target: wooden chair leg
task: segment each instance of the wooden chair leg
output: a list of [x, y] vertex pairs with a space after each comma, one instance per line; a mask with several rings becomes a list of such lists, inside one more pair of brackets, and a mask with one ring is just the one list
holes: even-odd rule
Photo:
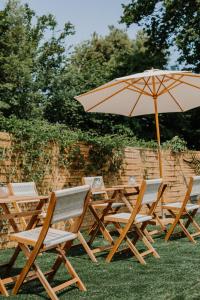
[[12, 294], [16, 295], [25, 279], [36, 258], [38, 253], [34, 252], [34, 250], [31, 252], [29, 251], [27, 247], [26, 248], [23, 244], [19, 244], [21, 249], [22, 249], [24, 253], [27, 258], [27, 261], [18, 278], [12, 291]]
[[13, 254], [9, 262], [8, 262], [6, 271], [10, 271], [9, 270], [14, 264], [18, 256], [21, 251], [20, 247], [18, 245], [15, 249]]
[[[93, 262], [97, 262], [97, 260], [92, 251], [88, 245], [85, 239], [79, 230], [77, 233], [77, 237], [80, 242], [88, 255]], [[68, 221], [70, 222], [69, 223], [71, 227], [74, 226], [74, 220], [72, 219]]]
[[[58, 256], [55, 261], [51, 269], [53, 271], [49, 274], [48, 279], [48, 281], [52, 281], [61, 264], [62, 264], [62, 258], [59, 256]], [[73, 243], [72, 241], [70, 241], [66, 242], [62, 247], [62, 251], [63, 250], [65, 251], [65, 255], [67, 252], [71, 247]]]
[[2, 294], [4, 296], [8, 297], [9, 295], [1, 279], [0, 280], [0, 294]]
[[141, 239], [145, 245], [152, 253], [155, 258], [160, 258], [159, 254], [157, 252], [154, 247], [153, 247], [149, 241], [143, 233], [139, 227], [139, 226], [136, 225], [136, 229], [138, 233], [141, 238]]
[[188, 220], [185, 225], [186, 228], [188, 228], [191, 223], [198, 231], [199, 233], [200, 231], [200, 227], [198, 223], [196, 222], [194, 218], [198, 210], [197, 208], [196, 210], [194, 210], [190, 215], [189, 213], [187, 214]]
[[77, 236], [78, 238], [85, 250], [88, 255], [93, 262], [97, 262], [97, 260], [95, 256], [90, 248], [87, 243], [80, 231], [77, 233]]
[[65, 266], [67, 270], [71, 276], [72, 278], [76, 280], [76, 283], [78, 287], [81, 291], [86, 291], [86, 288], [82, 281], [78, 275], [69, 261], [65, 255], [65, 251], [60, 248], [56, 249], [61, 256], [63, 260]]
[[59, 300], [59, 299], [56, 294], [53, 288], [52, 288], [42, 272], [39, 267], [36, 263], [35, 261], [32, 266], [35, 271], [38, 278], [45, 289], [47, 293], [52, 300]]
[[125, 239], [130, 249], [133, 253], [134, 255], [137, 259], [142, 265], [146, 265], [146, 263], [144, 259], [140, 253], [137, 249], [136, 247], [126, 235]]
[[[126, 234], [125, 239], [125, 240], [128, 245], [130, 249], [134, 255], [142, 265], [146, 265], [146, 263], [144, 259], [139, 252], [135, 246], [132, 242], [128, 237]], [[119, 234], [123, 234], [123, 230], [120, 225], [119, 223], [114, 223], [114, 224], [116, 228], [119, 233]]]
[[[174, 230], [179, 221], [180, 217], [180, 215], [177, 215], [175, 218], [174, 222], [172, 223], [169, 229], [166, 234], [165, 239], [165, 241], [168, 241]], [[169, 211], [172, 216], [174, 216], [174, 214], [170, 211]]]
[[161, 228], [161, 230], [166, 232], [166, 227], [163, 223], [161, 219], [158, 215], [154, 213], [154, 217], [156, 221], [157, 221]]
[[29, 253], [27, 249], [26, 248], [24, 252], [28, 259], [26, 264], [17, 280], [13, 290], [13, 294], [16, 294], [20, 288], [28, 273], [31, 267], [32, 268], [34, 269], [36, 275], [45, 289], [47, 293], [52, 300], [58, 300], [58, 298], [55, 292], [60, 290], [72, 284], [72, 283], [76, 283], [78, 285], [79, 289], [85, 291], [86, 289], [83, 283], [75, 271], [70, 263], [67, 259], [65, 255], [65, 251], [62, 248], [58, 249], [60, 248], [56, 249], [59, 254], [59, 264], [57, 267], [56, 272], [62, 262], [64, 262], [65, 266], [69, 273], [72, 277], [72, 280], [70, 280], [56, 287], [52, 288], [39, 267], [35, 261], [36, 255], [33, 255], [33, 253]]
[[126, 236], [128, 231], [130, 227], [130, 226], [128, 223], [121, 232], [120, 236], [119, 237], [115, 242], [108, 255], [106, 258], [106, 262], [110, 262], [112, 259], [112, 258], [116, 252], [122, 242]]
[[[106, 214], [111, 210], [112, 210], [111, 203], [110, 205], [108, 204], [106, 208], [104, 208], [101, 214], [101, 216], [99, 216], [98, 215], [94, 207], [90, 207], [90, 209], [92, 213], [95, 218], [95, 220], [91, 227], [91, 229], [89, 231], [89, 235], [93, 235], [95, 231], [97, 234], [100, 228], [99, 224], [99, 220], [101, 220], [103, 223], [103, 220]], [[97, 218], [96, 216], [98, 216], [98, 219]], [[94, 214], [95, 211], [95, 216]]]
[[144, 233], [148, 240], [152, 243], [154, 243], [154, 241], [152, 237], [146, 228], [145, 230], [144, 228]]
[[196, 242], [192, 236], [185, 227], [182, 221], [180, 220], [179, 219], [179, 224], [185, 234], [191, 242], [196, 243]]
[[98, 227], [97, 225], [96, 230], [91, 237], [88, 243], [90, 245], [91, 245], [95, 238], [98, 232], [98, 230], [100, 230], [105, 239], [111, 243], [109, 244], [113, 244], [113, 240], [109, 232], [106, 228], [105, 225], [104, 225], [102, 220], [100, 219], [99, 218], [95, 210], [91, 207], [90, 209], [91, 209], [93, 215], [96, 219], [98, 223]]

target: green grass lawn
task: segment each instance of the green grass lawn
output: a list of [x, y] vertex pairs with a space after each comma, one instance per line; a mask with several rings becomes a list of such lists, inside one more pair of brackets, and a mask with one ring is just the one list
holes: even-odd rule
[[[114, 257], [113, 261], [109, 264], [105, 262], [105, 258], [106, 252], [98, 255], [98, 263], [92, 263], [82, 249], [73, 249], [69, 255], [70, 260], [83, 281], [87, 288], [87, 292], [81, 292], [75, 287], [71, 287], [58, 294], [60, 299], [141, 299], [163, 299], [200, 299], [200, 237], [195, 245], [190, 242], [185, 238], [174, 239], [167, 243], [163, 241], [163, 236], [160, 236], [155, 239], [154, 245], [160, 255], [161, 259], [156, 259], [152, 256], [146, 256], [147, 265], [143, 266], [136, 261], [136, 259], [127, 253], [120, 254]], [[47, 295], [37, 280], [23, 285], [19, 295], [11, 298], [18, 299], [48, 299]], [[46, 253], [39, 257], [38, 261], [40, 266], [44, 270], [51, 266], [51, 263], [55, 257], [51, 253]], [[1, 263], [6, 262], [14, 250], [10, 249], [8, 250], [0, 251], [0, 257]], [[61, 282], [66, 276], [65, 268], [61, 268], [55, 283]], [[16, 267], [23, 266], [24, 261], [22, 254], [17, 262]]]

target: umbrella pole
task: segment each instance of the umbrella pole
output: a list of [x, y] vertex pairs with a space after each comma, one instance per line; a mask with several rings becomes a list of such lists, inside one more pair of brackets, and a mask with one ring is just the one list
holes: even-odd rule
[[[153, 97], [154, 101], [155, 116], [156, 128], [157, 142], [158, 146], [158, 150], [159, 166], [159, 170], [160, 178], [164, 177], [163, 176], [162, 161], [161, 149], [160, 140], [160, 136], [159, 119], [158, 114], [157, 101], [157, 97], [156, 95]], [[166, 218], [165, 217], [162, 207], [161, 205], [161, 211], [162, 219]], [[161, 203], [163, 203], [163, 198], [161, 198]]]
[[154, 101], [155, 117], [156, 127], [156, 131], [158, 147], [158, 152], [159, 164], [159, 168], [160, 178], [162, 178], [163, 177], [162, 162], [161, 148], [160, 141], [160, 137], [159, 120], [158, 115], [157, 100], [157, 96], [155, 96], [153, 97]]

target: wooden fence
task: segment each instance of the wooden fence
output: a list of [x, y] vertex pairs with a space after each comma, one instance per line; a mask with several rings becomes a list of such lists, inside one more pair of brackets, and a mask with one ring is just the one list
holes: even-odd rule
[[[200, 159], [200, 152], [186, 152], [178, 154], [174, 154], [167, 150], [162, 152], [163, 162], [163, 168], [164, 180], [168, 186], [165, 195], [165, 200], [167, 201], [182, 200], [187, 187], [187, 184], [189, 177], [195, 175], [196, 171], [194, 156], [197, 161]], [[124, 158], [121, 170], [116, 174], [103, 177], [107, 186], [111, 186], [113, 184], [126, 184], [130, 175], [134, 175], [139, 184], [143, 178], [159, 178], [159, 173], [157, 152], [155, 150], [127, 147], [124, 152]], [[37, 184], [37, 185], [41, 193], [46, 193], [50, 190], [73, 186], [80, 185], [82, 177], [85, 175], [83, 170], [75, 169], [71, 170], [58, 167], [57, 161], [58, 157], [58, 152], [56, 149], [52, 149], [53, 153], [53, 158], [51, 162], [52, 165], [49, 173], [45, 174], [43, 181]], [[0, 181], [5, 183], [9, 181], [11, 172], [13, 167], [17, 164], [8, 158], [4, 160], [0, 159]], [[10, 233], [10, 226], [4, 224], [0, 224], [0, 248], [7, 247], [12, 247], [13, 243], [8, 242], [8, 233]], [[11, 146], [11, 140], [9, 134], [5, 133], [0, 133], [0, 148], [2, 153]], [[88, 147], [85, 145], [81, 145], [81, 150], [85, 159], [87, 159], [88, 151]], [[15, 181], [22, 181], [23, 177], [20, 169], [18, 169], [19, 178], [16, 178]], [[88, 214], [83, 226], [87, 226], [91, 219], [90, 215]], [[189, 162], [193, 159], [192, 163]]]

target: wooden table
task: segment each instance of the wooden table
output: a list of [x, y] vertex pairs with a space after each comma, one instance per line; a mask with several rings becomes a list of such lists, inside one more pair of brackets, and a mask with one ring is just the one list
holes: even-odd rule
[[[16, 218], [25, 217], [30, 217], [30, 219], [27, 225], [26, 230], [28, 230], [34, 228], [38, 223], [40, 219], [38, 215], [42, 212], [42, 208], [44, 204], [48, 201], [49, 197], [49, 196], [44, 195], [46, 196], [12, 196], [1, 198], [0, 196], [0, 206], [2, 209], [1, 215], [0, 216], [0, 220], [8, 220], [12, 228], [15, 233], [20, 231], [19, 227], [15, 221]], [[31, 211], [16, 212], [12, 212], [10, 209], [10, 205], [14, 202], [27, 203], [31, 203], [37, 201], [38, 199], [38, 203], [35, 209]], [[16, 278], [16, 276], [12, 277], [8, 277], [3, 279], [0, 278], [0, 293], [6, 296], [8, 296], [8, 292], [5, 286], [6, 284], [10, 283], [15, 282]], [[20, 252], [21, 251], [25, 251], [19, 246], [18, 245], [15, 249], [14, 253], [9, 261], [1, 266], [1, 267], [5, 267], [9, 270], [12, 267], [16, 260]], [[30, 251], [29, 250], [28, 248], [24, 249]], [[22, 246], [25, 247], [27, 246]]]
[[[101, 189], [92, 189], [92, 192], [107, 192], [113, 192], [111, 199], [116, 197], [123, 201], [131, 213], [133, 208], [127, 198], [128, 196], [137, 195], [139, 194], [139, 186], [138, 184], [132, 185], [128, 185], [129, 184], [125, 185], [115, 185], [109, 188]], [[132, 192], [127, 192], [127, 190], [132, 190], [133, 189], [136, 191]]]

